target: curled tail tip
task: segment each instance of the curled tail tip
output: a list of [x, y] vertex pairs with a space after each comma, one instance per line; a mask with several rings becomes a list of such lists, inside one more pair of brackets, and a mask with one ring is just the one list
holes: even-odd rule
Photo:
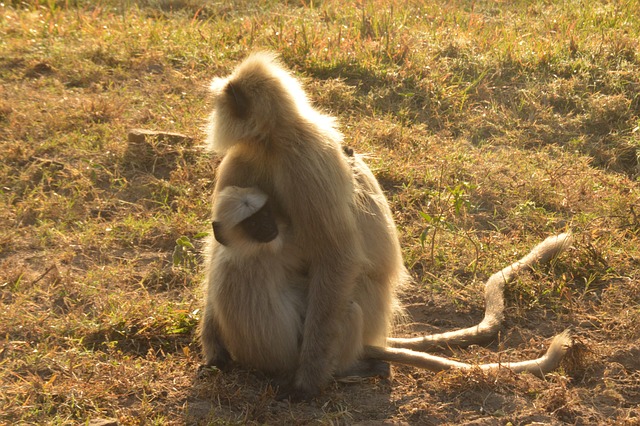
[[561, 249], [564, 249], [568, 247], [573, 244], [574, 240], [573, 234], [570, 232], [566, 232], [560, 234], [556, 236], [557, 240], [557, 242], [561, 245]]
[[533, 373], [537, 375], [542, 376], [558, 368], [573, 346], [573, 340], [569, 330], [566, 330], [555, 336], [552, 341], [544, 356], [540, 358], [537, 367]]
[[571, 233], [568, 232], [548, 237], [531, 251], [536, 255], [538, 261], [543, 263], [548, 261], [562, 252], [572, 245], [573, 241], [573, 237]]
[[558, 249], [563, 249], [567, 247], [573, 243], [573, 234], [569, 232], [559, 234], [550, 236], [545, 239], [541, 244], [551, 244], [558, 247]]
[[573, 344], [573, 339], [571, 331], [567, 329], [562, 332], [554, 337], [548, 350], [547, 353], [552, 356], [561, 358], [572, 348]]

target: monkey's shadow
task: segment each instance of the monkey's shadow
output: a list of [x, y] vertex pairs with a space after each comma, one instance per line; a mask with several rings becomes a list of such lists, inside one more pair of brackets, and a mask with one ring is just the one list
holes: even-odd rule
[[214, 368], [198, 373], [194, 372], [192, 390], [185, 405], [185, 424], [206, 424], [211, 421], [226, 423], [244, 422], [270, 424], [297, 424], [318, 421], [330, 421], [346, 422], [380, 420], [387, 419], [397, 413], [397, 403], [392, 402], [393, 377], [385, 379], [375, 377], [367, 378], [358, 378], [354, 377], [335, 379], [320, 395], [309, 401], [295, 402], [277, 399], [278, 386], [276, 382], [260, 372], [248, 370], [235, 364], [221, 371]]
[[[223, 370], [212, 368], [199, 373], [193, 371], [191, 392], [187, 398], [184, 410], [185, 424], [232, 423], [291, 424], [309, 423], [314, 421], [348, 423], [385, 421], [398, 415], [405, 403], [419, 396], [413, 392], [404, 394], [407, 388], [415, 387], [415, 379], [411, 373], [411, 367], [391, 366], [392, 377], [385, 379], [376, 377], [366, 378], [346, 378], [336, 379], [317, 397], [309, 401], [294, 403], [276, 398], [278, 392], [277, 383], [264, 374], [233, 364]], [[448, 314], [449, 308], [444, 307], [435, 311], [433, 304], [416, 302], [405, 306], [409, 320], [393, 334], [406, 336], [416, 334], [440, 332], [467, 326], [479, 321], [484, 313], [480, 310], [463, 315]]]

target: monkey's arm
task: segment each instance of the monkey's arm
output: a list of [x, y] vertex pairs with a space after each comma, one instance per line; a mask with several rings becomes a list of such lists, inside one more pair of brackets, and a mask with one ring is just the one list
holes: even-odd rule
[[244, 148], [241, 146], [236, 146], [229, 150], [218, 167], [216, 174], [216, 180], [214, 192], [214, 203], [217, 195], [224, 189], [230, 186], [245, 187], [254, 187], [262, 189], [263, 185], [258, 184], [261, 179], [257, 166], [246, 159], [244, 155]]
[[549, 237], [532, 249], [530, 253], [518, 261], [494, 274], [489, 278], [485, 285], [485, 315], [482, 321], [477, 325], [463, 329], [442, 333], [412, 338], [388, 338], [387, 344], [392, 347], [424, 351], [439, 349], [449, 346], [467, 346], [473, 344], [485, 343], [496, 335], [504, 318], [504, 286], [508, 283], [521, 271], [532, 267], [536, 264], [547, 262], [557, 255], [570, 245], [573, 240], [571, 235], [567, 233]]
[[[361, 272], [361, 266], [366, 261], [360, 242], [356, 220], [351, 204], [353, 193], [351, 169], [344, 159], [340, 146], [318, 153], [304, 161], [297, 160], [292, 169], [299, 169], [299, 164], [309, 163], [310, 158], [316, 166], [325, 168], [314, 173], [294, 174], [299, 178], [281, 182], [289, 195], [282, 195], [278, 197], [290, 218], [294, 237], [304, 252], [304, 257], [309, 263], [306, 313], [299, 362], [294, 378], [292, 395], [296, 397], [306, 398], [315, 394], [329, 381], [335, 370], [339, 348], [338, 336], [345, 325], [349, 303], [352, 299], [357, 277]], [[314, 157], [325, 159], [318, 162]]]
[[340, 327], [351, 327], [346, 322], [348, 302], [349, 298], [347, 294], [356, 278], [354, 271], [346, 265], [340, 266], [326, 262], [320, 267], [313, 268], [309, 271], [311, 279], [308, 289], [308, 306], [305, 319], [299, 362], [289, 394], [295, 400], [307, 399], [316, 395], [326, 384], [331, 378], [336, 367], [335, 362], [340, 350], [338, 337], [341, 333]]

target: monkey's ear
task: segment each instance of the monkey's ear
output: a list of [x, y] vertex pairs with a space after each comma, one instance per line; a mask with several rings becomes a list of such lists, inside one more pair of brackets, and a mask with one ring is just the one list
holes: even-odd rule
[[227, 98], [228, 102], [231, 112], [236, 118], [240, 119], [244, 119], [248, 118], [249, 114], [249, 102], [248, 98], [242, 89], [236, 85], [231, 82], [228, 82], [224, 89], [224, 93]]
[[354, 152], [353, 148], [352, 148], [348, 146], [344, 146], [343, 144], [343, 151], [345, 155], [349, 157], [353, 157], [354, 156]]

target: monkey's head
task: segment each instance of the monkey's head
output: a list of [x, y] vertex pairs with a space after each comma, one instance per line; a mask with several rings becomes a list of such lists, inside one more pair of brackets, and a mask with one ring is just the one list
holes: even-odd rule
[[334, 120], [319, 114], [312, 108], [300, 83], [280, 62], [274, 53], [259, 52], [252, 54], [237, 66], [230, 76], [214, 78], [210, 86], [214, 108], [209, 120], [207, 144], [210, 150], [223, 154], [238, 142], [258, 144], [277, 139], [274, 135], [278, 132], [290, 132], [291, 127], [302, 119], [323, 120], [332, 128]]
[[244, 250], [265, 248], [273, 250], [279, 248], [281, 244], [278, 225], [274, 212], [265, 193], [256, 188], [244, 188], [229, 186], [220, 191], [214, 202], [213, 222], [212, 226], [215, 239], [222, 245], [231, 248], [236, 248]]

